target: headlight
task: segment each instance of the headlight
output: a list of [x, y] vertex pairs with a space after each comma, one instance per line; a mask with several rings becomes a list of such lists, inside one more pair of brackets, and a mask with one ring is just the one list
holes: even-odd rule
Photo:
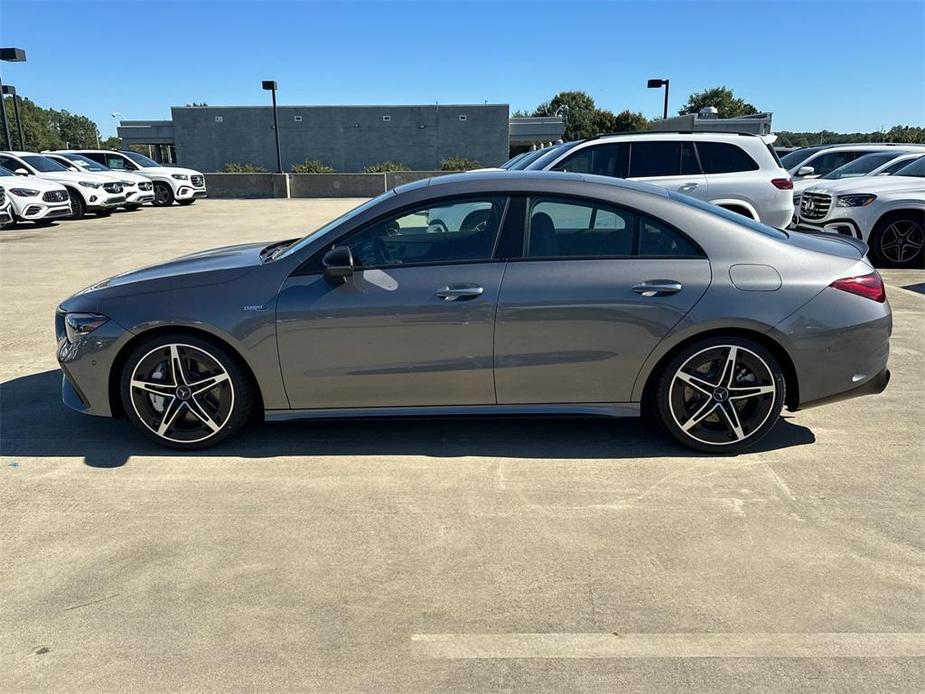
[[40, 192], [37, 190], [22, 188], [12, 188], [8, 190], [11, 193], [21, 197], [30, 197], [37, 196]]
[[104, 324], [109, 320], [108, 317], [99, 314], [87, 313], [68, 313], [65, 317], [65, 328], [68, 340], [72, 343], [95, 330]]
[[172, 174], [171, 177], [177, 180], [189, 180], [189, 176], [184, 174]]
[[878, 197], [873, 194], [851, 194], [847, 195], [837, 196], [836, 207], [853, 207], [866, 206], [872, 203]]
[[101, 184], [99, 183], [84, 181], [80, 181], [78, 185], [89, 188], [97, 189], [101, 187]]

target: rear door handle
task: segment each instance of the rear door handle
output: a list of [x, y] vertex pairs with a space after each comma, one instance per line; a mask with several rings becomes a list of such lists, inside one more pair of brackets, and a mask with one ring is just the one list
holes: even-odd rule
[[455, 301], [461, 299], [468, 299], [475, 298], [482, 295], [484, 291], [483, 287], [472, 285], [450, 285], [436, 292], [436, 296], [440, 297], [446, 301]]
[[679, 187], [679, 191], [683, 192], [690, 191], [694, 190], [699, 187], [699, 183], [695, 182], [688, 182]]
[[632, 288], [634, 292], [645, 297], [650, 297], [671, 295], [680, 292], [683, 287], [681, 283], [673, 280], [648, 280], [636, 285]]

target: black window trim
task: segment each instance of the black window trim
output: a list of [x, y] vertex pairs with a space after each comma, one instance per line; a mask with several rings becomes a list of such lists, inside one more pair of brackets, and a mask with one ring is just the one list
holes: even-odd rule
[[491, 193], [474, 193], [458, 195], [450, 195], [429, 199], [397, 208], [355, 225], [337, 236], [333, 241], [313, 253], [296, 267], [289, 276], [303, 276], [322, 275], [323, 271], [309, 265], [316, 265], [313, 261], [336, 246], [348, 236], [363, 229], [394, 217], [398, 217], [435, 206], [444, 201], [486, 200], [490, 198], [504, 198], [498, 230], [490, 256], [486, 259], [431, 262], [423, 262], [362, 266], [356, 268], [357, 271], [426, 267], [495, 263], [504, 261], [495, 255], [504, 229], [513, 194], [498, 191]]
[[[577, 195], [559, 194], [540, 194], [538, 195], [525, 195], [526, 201], [523, 234], [523, 243], [521, 256], [508, 258], [509, 262], [534, 262], [584, 260], [654, 260], [663, 259], [680, 260], [710, 260], [701, 245], [677, 227], [650, 213], [633, 207], [601, 199]], [[631, 212], [634, 216], [633, 228], [632, 255], [559, 256], [528, 257], [529, 228], [531, 217], [530, 212], [534, 199], [548, 199], [556, 198], [568, 201], [579, 201], [596, 205], [613, 207]], [[690, 243], [698, 255], [639, 255], [641, 224], [643, 217], [647, 217], [657, 223], [661, 224]]]

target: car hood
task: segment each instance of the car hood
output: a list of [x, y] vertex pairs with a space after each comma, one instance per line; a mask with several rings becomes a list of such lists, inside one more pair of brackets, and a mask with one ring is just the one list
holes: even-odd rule
[[175, 174], [183, 174], [188, 176], [197, 175], [202, 175], [201, 172], [186, 168], [162, 166], [156, 167], [144, 167], [140, 170], [146, 174], [155, 175], [160, 174], [165, 176], [169, 176]]
[[90, 172], [53, 171], [55, 172], [43, 172], [35, 176], [48, 180], [57, 181], [63, 183], [72, 183], [76, 184], [82, 181], [104, 184], [112, 182], [112, 179], [107, 175]]
[[871, 193], [925, 189], [925, 178], [908, 176], [866, 176], [858, 178], [835, 181], [816, 182], [817, 185], [810, 186], [805, 190], [814, 192], [834, 194], [857, 193]]
[[0, 184], [7, 190], [14, 188], [25, 188], [37, 190], [44, 192], [55, 190], [62, 190], [63, 186], [52, 181], [33, 175], [28, 176], [0, 176]]

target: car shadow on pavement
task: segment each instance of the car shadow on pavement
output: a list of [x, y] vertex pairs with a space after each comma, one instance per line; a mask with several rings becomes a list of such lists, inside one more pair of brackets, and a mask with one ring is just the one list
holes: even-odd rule
[[[469, 456], [568, 459], [605, 459], [675, 457], [688, 457], [701, 455], [674, 442], [654, 425], [637, 419], [620, 420], [582, 417], [507, 417], [393, 418], [315, 421], [253, 425], [230, 440], [204, 451], [181, 452], [163, 448], [147, 440], [126, 420], [86, 416], [72, 411], [60, 401], [61, 373], [53, 370], [9, 380], [0, 385], [0, 455], [7, 457], [82, 457], [87, 466], [107, 468], [123, 466], [130, 456], [183, 457], [223, 456], [253, 458], [320, 455], [329, 456], [386, 455], [445, 457]], [[814, 443], [815, 437], [809, 429], [784, 418], [751, 452], [767, 451]]]

